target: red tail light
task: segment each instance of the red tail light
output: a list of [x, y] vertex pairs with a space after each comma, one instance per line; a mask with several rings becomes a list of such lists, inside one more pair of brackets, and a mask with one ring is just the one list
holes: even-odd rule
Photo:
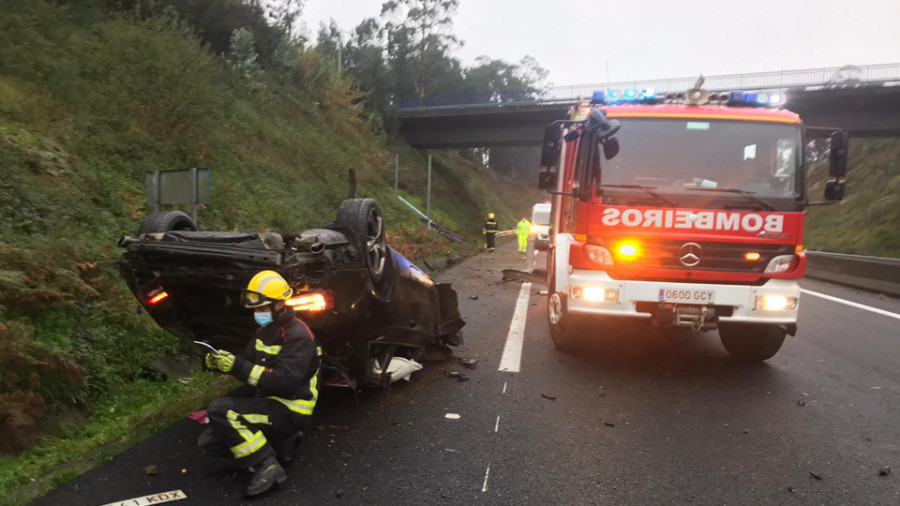
[[334, 308], [333, 293], [329, 290], [324, 291], [305, 293], [294, 296], [286, 301], [287, 305], [293, 307], [295, 311], [306, 312], [319, 312], [328, 310]]
[[163, 301], [169, 297], [169, 294], [163, 290], [162, 290], [157, 293], [151, 296], [147, 301], [148, 305], [155, 305]]

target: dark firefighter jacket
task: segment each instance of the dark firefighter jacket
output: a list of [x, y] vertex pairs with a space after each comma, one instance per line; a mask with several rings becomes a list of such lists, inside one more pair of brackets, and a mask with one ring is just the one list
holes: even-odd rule
[[498, 225], [496, 219], [488, 219], [485, 223], [483, 233], [491, 233], [496, 234], [498, 230]]
[[317, 344], [312, 333], [304, 323], [296, 318], [293, 308], [285, 307], [279, 314], [273, 314], [273, 322], [257, 330], [255, 337], [242, 352], [236, 355], [232, 374], [240, 380], [256, 388], [255, 396], [273, 399], [284, 404], [296, 414], [303, 415], [312, 415], [318, 395], [318, 371], [320, 363], [321, 349]]

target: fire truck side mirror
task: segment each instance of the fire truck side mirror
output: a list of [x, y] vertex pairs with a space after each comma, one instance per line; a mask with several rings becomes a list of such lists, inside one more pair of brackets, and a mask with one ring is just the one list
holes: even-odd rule
[[846, 177], [848, 161], [849, 139], [849, 133], [844, 131], [839, 130], [832, 133], [830, 137], [831, 142], [830, 155], [829, 175], [833, 178], [842, 178]]
[[609, 160], [613, 159], [619, 153], [620, 147], [619, 143], [618, 138], [614, 137], [606, 140], [603, 145], [603, 152], [606, 159]]
[[559, 161], [562, 131], [559, 124], [550, 124], [545, 127], [544, 139], [542, 143], [541, 162], [541, 167], [551, 167], [556, 166]]
[[831, 201], [833, 202], [843, 200], [845, 189], [845, 181], [834, 179], [826, 182], [824, 193], [824, 197], [827, 201]]
[[557, 180], [557, 171], [545, 170], [539, 173], [539, 180], [538, 185], [539, 189], [546, 190], [552, 190], [556, 188]]

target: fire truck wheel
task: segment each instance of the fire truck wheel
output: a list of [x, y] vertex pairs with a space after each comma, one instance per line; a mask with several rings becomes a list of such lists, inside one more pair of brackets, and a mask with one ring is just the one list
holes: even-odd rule
[[720, 337], [723, 345], [732, 357], [743, 362], [758, 362], [766, 360], [774, 356], [780, 349], [784, 341], [786, 333], [779, 325], [753, 324], [728, 324], [720, 323], [719, 328]]
[[[548, 319], [551, 336], [555, 348], [566, 353], [570, 353], [576, 351], [578, 341], [576, 316], [567, 312], [567, 299], [566, 294], [556, 291], [554, 276], [551, 275], [548, 300]], [[553, 272], [551, 263], [551, 272]]]

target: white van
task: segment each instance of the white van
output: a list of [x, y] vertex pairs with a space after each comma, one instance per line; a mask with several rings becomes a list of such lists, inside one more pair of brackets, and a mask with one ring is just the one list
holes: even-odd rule
[[551, 202], [535, 204], [532, 209], [531, 221], [532, 225], [531, 230], [531, 237], [534, 242], [535, 249], [539, 251], [545, 251], [549, 249], [549, 235], [551, 212]]

